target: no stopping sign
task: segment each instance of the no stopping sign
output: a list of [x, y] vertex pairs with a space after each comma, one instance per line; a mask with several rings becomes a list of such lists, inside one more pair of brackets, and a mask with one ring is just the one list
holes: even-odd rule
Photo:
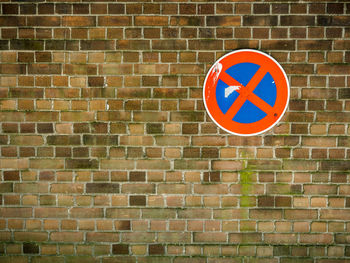
[[284, 114], [288, 105], [289, 99], [289, 83], [286, 75], [283, 69], [275, 59], [268, 55], [260, 51], [244, 49], [232, 52], [220, 58], [210, 69], [205, 79], [203, 92], [204, 102], [207, 111], [212, 120], [220, 127], [226, 131], [235, 135], [248, 136], [260, 134], [270, 129], [277, 124]]

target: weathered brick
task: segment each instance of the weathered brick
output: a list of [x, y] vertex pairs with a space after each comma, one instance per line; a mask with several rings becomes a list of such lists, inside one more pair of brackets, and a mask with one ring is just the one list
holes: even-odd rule
[[122, 242], [128, 242], [143, 243], [147, 243], [152, 242], [153, 239], [154, 241], [155, 235], [154, 233], [142, 232], [138, 232], [140, 233], [123, 233], [121, 238]]
[[118, 170], [133, 169], [135, 166], [135, 164], [133, 160], [117, 160], [119, 159], [114, 160], [110, 159], [112, 160], [102, 160], [101, 163], [101, 168], [104, 169], [120, 169]]
[[264, 236], [264, 240], [272, 244], [294, 244], [297, 242], [297, 238], [298, 238], [296, 234], [284, 234], [274, 233], [272, 234], [265, 234]]
[[99, 165], [97, 161], [98, 160], [90, 159], [68, 159], [64, 162], [66, 163], [66, 168], [69, 169], [97, 169]]
[[250, 244], [259, 243], [262, 241], [262, 237], [261, 233], [230, 233], [229, 236], [229, 242], [234, 243], [234, 244], [237, 243], [241, 244], [242, 243], [248, 243]]
[[138, 26], [167, 26], [169, 18], [166, 16], [136, 16], [135, 19], [135, 25]]
[[129, 202], [130, 206], [145, 206], [146, 204], [146, 196], [142, 195], [134, 195], [129, 197]]
[[119, 193], [119, 184], [115, 183], [87, 183], [86, 186], [86, 193]]
[[63, 232], [51, 232], [50, 236], [50, 240], [58, 242], [79, 242], [83, 240], [83, 233], [81, 232], [65, 232], [61, 231]]
[[62, 26], [78, 27], [91, 26], [95, 26], [96, 24], [96, 18], [93, 16], [63, 16], [62, 19]]
[[118, 136], [114, 135], [83, 135], [83, 143], [86, 145], [117, 145], [118, 143]]
[[[0, 76], [0, 131], [1, 173], [0, 196], [1, 262], [94, 262], [96, 256], [102, 263], [203, 262], [343, 262], [349, 256], [348, 213], [350, 188], [347, 184], [348, 160], [350, 142], [348, 138], [349, 105], [348, 78], [350, 55], [348, 2], [302, 2], [190, 2], [109, 2], [86, 0], [81, 2], [5, 2], [1, 4]], [[245, 48], [265, 50], [281, 64], [290, 82], [290, 103], [285, 115], [279, 124], [265, 134], [247, 137], [232, 136], [219, 128], [206, 114], [201, 86], [210, 67], [219, 58], [233, 50]]]
[[28, 231], [24, 232], [24, 231], [22, 232], [14, 232], [14, 239], [17, 241], [39, 242], [48, 241], [48, 233], [46, 232], [32, 232]]
[[31, 159], [30, 162], [30, 168], [37, 169], [63, 169], [64, 167], [64, 162], [63, 160], [47, 159]]
[[215, 233], [194, 233], [194, 242], [226, 242], [227, 238], [227, 233], [217, 232]]
[[[261, 44], [263, 49], [266, 50], [295, 50], [296, 47], [295, 42], [296, 41], [290, 40], [262, 40], [262, 42]], [[298, 44], [299, 46], [299, 41]]]
[[79, 135], [53, 135], [47, 137], [47, 143], [50, 145], [79, 145], [81, 144]]
[[281, 26], [314, 26], [315, 24], [315, 17], [313, 16], [303, 16], [290, 15], [286, 16], [281, 16]]
[[107, 218], [124, 219], [133, 219], [140, 218], [140, 209], [134, 208], [123, 209], [121, 208], [107, 208], [106, 211], [106, 216]]
[[66, 208], [60, 208], [47, 207], [43, 208], [35, 208], [34, 213], [35, 217], [40, 218], [66, 218], [68, 215], [68, 209]]
[[112, 40], [84, 40], [80, 41], [80, 46], [81, 50], [114, 50], [115, 48], [115, 42]]
[[170, 25], [175, 26], [203, 26], [204, 24], [204, 19], [203, 17], [189, 16], [191, 17], [183, 16], [174, 16], [170, 18]]
[[3, 217], [14, 217], [25, 218], [32, 217], [32, 208], [13, 208], [9, 208], [11, 207], [6, 208], [2, 207], [4, 208], [0, 208], [1, 213]]
[[196, 160], [175, 160], [174, 165], [175, 169], [186, 170], [206, 170], [209, 168], [209, 164], [208, 161]]
[[30, 64], [28, 67], [28, 73], [31, 74], [44, 74], [48, 75], [55, 74], [61, 74], [61, 65], [57, 64]]
[[0, 73], [3, 74], [26, 74], [26, 66], [23, 64], [0, 64]]
[[333, 235], [331, 234], [301, 234], [300, 237], [300, 243], [320, 244], [331, 244], [333, 241]]

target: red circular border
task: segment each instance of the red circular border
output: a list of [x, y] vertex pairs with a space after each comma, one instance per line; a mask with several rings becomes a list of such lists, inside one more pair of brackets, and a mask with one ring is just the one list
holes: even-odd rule
[[[210, 69], [205, 79], [204, 84], [203, 97], [205, 106], [208, 113], [211, 118], [219, 127], [232, 134], [244, 136], [250, 136], [260, 134], [270, 129], [279, 122], [279, 121], [283, 116], [287, 108], [289, 100], [289, 83], [286, 75], [283, 69], [275, 59], [264, 53], [256, 50], [243, 49], [231, 52], [220, 58]], [[216, 85], [210, 85], [212, 82], [212, 77], [215, 65], [220, 62], [223, 65], [221, 72], [223, 72], [230, 67], [236, 64], [250, 62], [267, 68], [274, 80], [277, 88], [276, 102], [273, 108], [273, 114], [269, 114], [265, 117], [257, 122], [246, 124], [239, 123], [227, 118], [220, 109], [217, 103], [216, 96]], [[218, 78], [220, 80], [220, 74]]]

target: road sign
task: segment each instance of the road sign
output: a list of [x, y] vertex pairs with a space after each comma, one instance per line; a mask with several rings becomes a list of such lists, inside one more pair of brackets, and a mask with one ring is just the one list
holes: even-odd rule
[[233, 134], [243, 136], [250, 136], [262, 133], [270, 129], [277, 124], [284, 114], [288, 105], [289, 99], [289, 83], [286, 75], [283, 69], [275, 59], [264, 53], [256, 50], [242, 49], [243, 50], [234, 51], [220, 58], [210, 69], [205, 79], [203, 93], [204, 103], [207, 111], [212, 120], [220, 127], [226, 131]]

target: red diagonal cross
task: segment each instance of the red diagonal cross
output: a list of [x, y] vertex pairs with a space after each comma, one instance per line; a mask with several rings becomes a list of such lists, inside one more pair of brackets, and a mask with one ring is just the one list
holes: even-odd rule
[[226, 72], [222, 71], [219, 78], [229, 86], [240, 86], [241, 88], [236, 91], [240, 94], [228, 110], [225, 115], [226, 119], [232, 120], [244, 103], [248, 100], [262, 110], [267, 114], [271, 113], [273, 109], [270, 105], [260, 98], [253, 93], [254, 90], [266, 74], [267, 72], [264, 67], [260, 67], [246, 86], [244, 86], [233, 78], [228, 74]]

